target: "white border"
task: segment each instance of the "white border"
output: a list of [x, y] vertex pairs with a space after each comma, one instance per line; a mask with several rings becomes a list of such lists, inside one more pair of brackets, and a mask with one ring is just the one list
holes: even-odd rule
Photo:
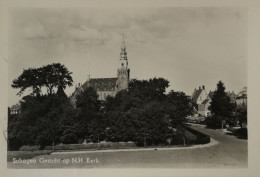
[[[259, 136], [260, 118], [260, 72], [260, 66], [259, 62], [260, 58], [260, 1], [256, 0], [186, 0], [112, 0], [69, 0], [7, 0], [1, 2], [0, 7], [0, 69], [1, 73], [0, 100], [1, 98], [0, 107], [0, 160], [0, 172], [1, 176], [35, 176], [39, 177], [48, 175], [49, 177], [54, 176], [68, 176], [72, 177], [89, 176], [175, 176], [237, 176], [260, 176], [260, 140]], [[172, 169], [152, 168], [154, 169], [104, 169], [36, 169], [32, 170], [22, 169], [16, 170], [14, 169], [6, 169], [6, 143], [2, 135], [3, 125], [6, 125], [7, 109], [7, 73], [8, 44], [7, 13], [9, 8], [16, 7], [30, 7], [53, 8], [64, 8], [68, 7], [73, 8], [100, 7], [104, 8], [125, 7], [164, 7], [167, 6], [181, 6], [185, 7], [206, 6], [243, 6], [248, 7], [248, 93], [248, 100], [249, 120], [248, 124], [249, 130], [249, 161], [248, 168], [242, 169]]]

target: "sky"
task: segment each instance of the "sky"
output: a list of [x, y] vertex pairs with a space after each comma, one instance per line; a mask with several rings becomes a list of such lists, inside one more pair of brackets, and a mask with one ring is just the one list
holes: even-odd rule
[[[184, 91], [187, 95], [191, 95], [194, 89], [205, 84], [206, 91], [215, 90], [218, 81], [223, 81], [226, 87], [226, 91], [234, 91], [238, 93], [243, 87], [247, 86], [247, 9], [232, 7], [162, 7], [160, 8], [42, 8], [16, 8], [10, 9], [8, 19], [8, 79], [9, 89], [8, 94], [9, 106], [17, 103], [27, 92], [20, 97], [16, 95], [20, 90], [11, 88], [11, 82], [20, 75], [24, 69], [60, 62], [66, 66], [72, 73], [74, 84], [83, 83], [88, 79], [88, 74], [92, 78], [116, 77], [119, 65], [120, 51], [122, 40], [122, 34], [124, 33], [131, 79], [147, 79], [155, 77], [162, 77], [170, 81], [170, 87], [166, 90]], [[69, 95], [74, 91], [75, 85], [64, 91]]]

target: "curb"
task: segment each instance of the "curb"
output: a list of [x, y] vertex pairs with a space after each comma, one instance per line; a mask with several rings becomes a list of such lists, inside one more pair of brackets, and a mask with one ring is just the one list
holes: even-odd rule
[[210, 138], [210, 143], [202, 145], [196, 145], [188, 147], [181, 147], [163, 148], [154, 148], [136, 149], [120, 149], [102, 150], [84, 151], [78, 151], [60, 152], [55, 152], [51, 153], [51, 155], [62, 154], [75, 154], [92, 153], [98, 153], [115, 152], [129, 152], [144, 151], [165, 150], [183, 150], [196, 149], [205, 148], [217, 145], [219, 142], [212, 138]]

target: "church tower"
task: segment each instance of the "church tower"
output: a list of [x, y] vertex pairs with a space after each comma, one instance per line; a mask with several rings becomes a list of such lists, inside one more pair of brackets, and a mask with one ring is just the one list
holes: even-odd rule
[[130, 76], [130, 69], [128, 67], [128, 62], [126, 49], [124, 37], [124, 33], [123, 35], [123, 39], [121, 48], [120, 57], [120, 65], [117, 71], [117, 91], [122, 91], [120, 90], [128, 89], [128, 85]]

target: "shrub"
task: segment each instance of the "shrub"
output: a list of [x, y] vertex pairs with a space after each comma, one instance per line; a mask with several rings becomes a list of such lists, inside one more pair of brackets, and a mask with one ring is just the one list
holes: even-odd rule
[[25, 145], [21, 147], [20, 150], [21, 151], [36, 151], [40, 149], [40, 146], [35, 146], [37, 145], [33, 146], [31, 146]]
[[8, 150], [13, 151], [14, 151], [18, 150], [22, 147], [23, 143], [20, 139], [16, 138], [9, 138], [8, 143]]
[[[93, 149], [112, 149], [125, 148], [136, 147], [136, 144], [133, 142], [103, 142], [99, 143], [95, 143], [79, 144], [63, 144], [57, 145], [53, 148], [56, 150], [76, 150]], [[52, 150], [53, 147], [51, 146], [47, 146], [43, 149], [48, 150]]]
[[212, 117], [207, 117], [205, 120], [205, 124], [208, 126], [206, 127], [215, 128], [221, 128], [222, 126], [222, 117], [217, 115], [213, 115]]
[[247, 128], [240, 128], [242, 129], [238, 129], [235, 134], [236, 136], [240, 138], [247, 139], [248, 137], [248, 133]]
[[198, 144], [206, 144], [210, 142], [210, 136], [196, 130], [190, 127], [187, 127], [186, 125], [186, 129], [193, 134], [197, 136], [196, 140], [192, 140], [191, 143]]

